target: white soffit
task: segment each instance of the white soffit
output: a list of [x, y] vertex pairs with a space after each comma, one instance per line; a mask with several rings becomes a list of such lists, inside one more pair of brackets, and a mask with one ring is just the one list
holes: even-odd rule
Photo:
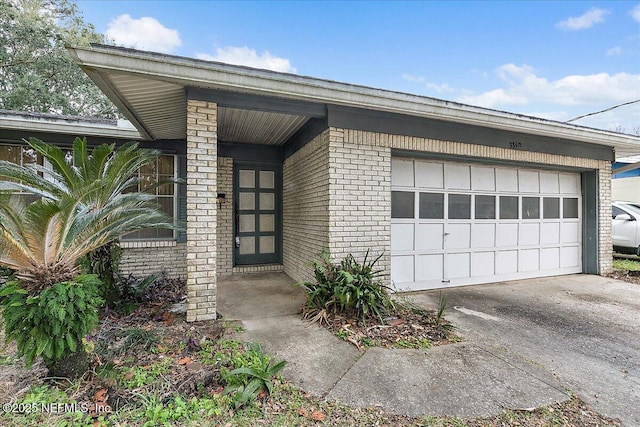
[[308, 119], [309, 117], [268, 112], [257, 111], [223, 107], [219, 109], [218, 122], [218, 137], [221, 141], [234, 142], [240, 142], [273, 145], [281, 145], [289, 139]]
[[135, 111], [135, 117], [127, 117], [134, 122], [138, 122], [144, 125], [144, 130], [154, 139], [184, 139], [186, 132], [186, 92], [182, 85], [149, 79], [142, 76], [123, 73], [110, 73], [108, 77], [111, 85], [121, 94], [120, 98], [127, 106], [126, 111]]

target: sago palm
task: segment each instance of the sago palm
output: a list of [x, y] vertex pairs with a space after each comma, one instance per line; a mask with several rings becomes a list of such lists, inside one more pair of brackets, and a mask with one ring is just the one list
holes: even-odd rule
[[140, 193], [125, 193], [112, 198], [107, 205], [98, 209], [82, 202], [91, 198], [92, 194], [100, 191], [97, 184], [88, 186], [82, 191], [78, 190], [75, 197], [63, 194], [58, 200], [42, 199], [27, 205], [22, 197], [4, 195], [0, 197], [0, 264], [15, 270], [16, 277], [29, 294], [34, 295], [57, 283], [71, 280], [79, 273], [77, 261], [86, 254], [128, 233], [142, 229], [158, 227], [172, 228], [172, 220], [157, 209], [152, 200], [153, 196]]
[[[58, 203], [68, 197], [72, 202], [78, 216], [105, 210], [102, 214], [115, 211], [125, 213], [121, 207], [143, 202], [147, 213], [157, 209], [150, 196], [138, 192], [140, 181], [138, 174], [139, 168], [154, 162], [160, 153], [156, 150], [142, 149], [135, 143], [128, 143], [118, 148], [113, 144], [104, 144], [89, 150], [86, 138], [75, 138], [71, 150], [66, 152], [57, 146], [45, 143], [35, 138], [30, 138], [26, 143], [47, 161], [47, 166], [36, 164], [19, 165], [5, 161], [0, 161], [0, 191], [13, 192], [17, 191], [29, 193]], [[92, 258], [102, 259], [104, 253], [111, 255], [113, 245], [117, 245], [117, 238], [132, 231], [148, 228], [175, 228], [172, 219], [156, 212], [153, 216], [145, 219], [146, 226], [138, 224], [128, 230], [122, 229], [96, 241], [91, 250], [82, 252]], [[91, 267], [100, 268], [104, 265], [107, 270], [92, 270], [100, 275], [103, 282], [102, 293], [110, 304], [118, 298], [118, 291], [116, 287], [116, 260], [110, 259], [105, 263], [86, 263]], [[48, 263], [46, 270], [55, 277], [53, 266]], [[142, 189], [145, 191], [159, 185], [165, 185], [167, 181]], [[92, 252], [98, 248], [100, 252]]]

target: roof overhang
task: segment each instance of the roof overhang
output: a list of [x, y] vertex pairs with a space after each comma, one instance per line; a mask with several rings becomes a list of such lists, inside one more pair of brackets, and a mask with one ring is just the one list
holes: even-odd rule
[[[70, 52], [75, 61], [120, 109], [146, 139], [185, 139], [187, 88], [199, 88], [298, 101], [381, 111], [496, 129], [571, 140], [615, 148], [617, 157], [640, 154], [640, 137], [467, 105], [433, 98], [290, 74], [117, 47], [94, 44], [91, 48], [70, 47]], [[293, 116], [287, 123], [291, 125], [304, 123], [303, 116]]]
[[0, 129], [7, 130], [13, 130], [21, 132], [25, 134], [35, 133], [54, 134], [75, 135], [82, 136], [87, 135], [98, 137], [111, 138], [121, 140], [138, 140], [142, 138], [136, 128], [130, 125], [128, 126], [115, 120], [101, 119], [73, 116], [66, 116], [50, 114], [21, 112], [8, 110], [0, 110]]

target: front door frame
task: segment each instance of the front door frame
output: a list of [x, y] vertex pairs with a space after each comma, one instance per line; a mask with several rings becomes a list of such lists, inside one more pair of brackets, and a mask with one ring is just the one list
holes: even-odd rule
[[[233, 266], [261, 265], [266, 264], [282, 264], [283, 240], [282, 213], [282, 163], [250, 161], [234, 161], [233, 172], [233, 238], [232, 246], [233, 248]], [[239, 188], [239, 169], [267, 170], [271, 170], [275, 172], [275, 249], [273, 256], [265, 255], [258, 255], [251, 257], [239, 254], [239, 197], [240, 193]]]

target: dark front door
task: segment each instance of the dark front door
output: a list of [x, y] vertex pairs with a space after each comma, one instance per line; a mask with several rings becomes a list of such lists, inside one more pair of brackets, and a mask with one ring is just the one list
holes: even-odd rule
[[234, 167], [234, 231], [235, 235], [234, 254], [235, 265], [246, 265], [276, 263], [280, 263], [282, 242], [281, 231], [281, 167], [274, 165], [263, 165], [252, 163], [236, 163]]

